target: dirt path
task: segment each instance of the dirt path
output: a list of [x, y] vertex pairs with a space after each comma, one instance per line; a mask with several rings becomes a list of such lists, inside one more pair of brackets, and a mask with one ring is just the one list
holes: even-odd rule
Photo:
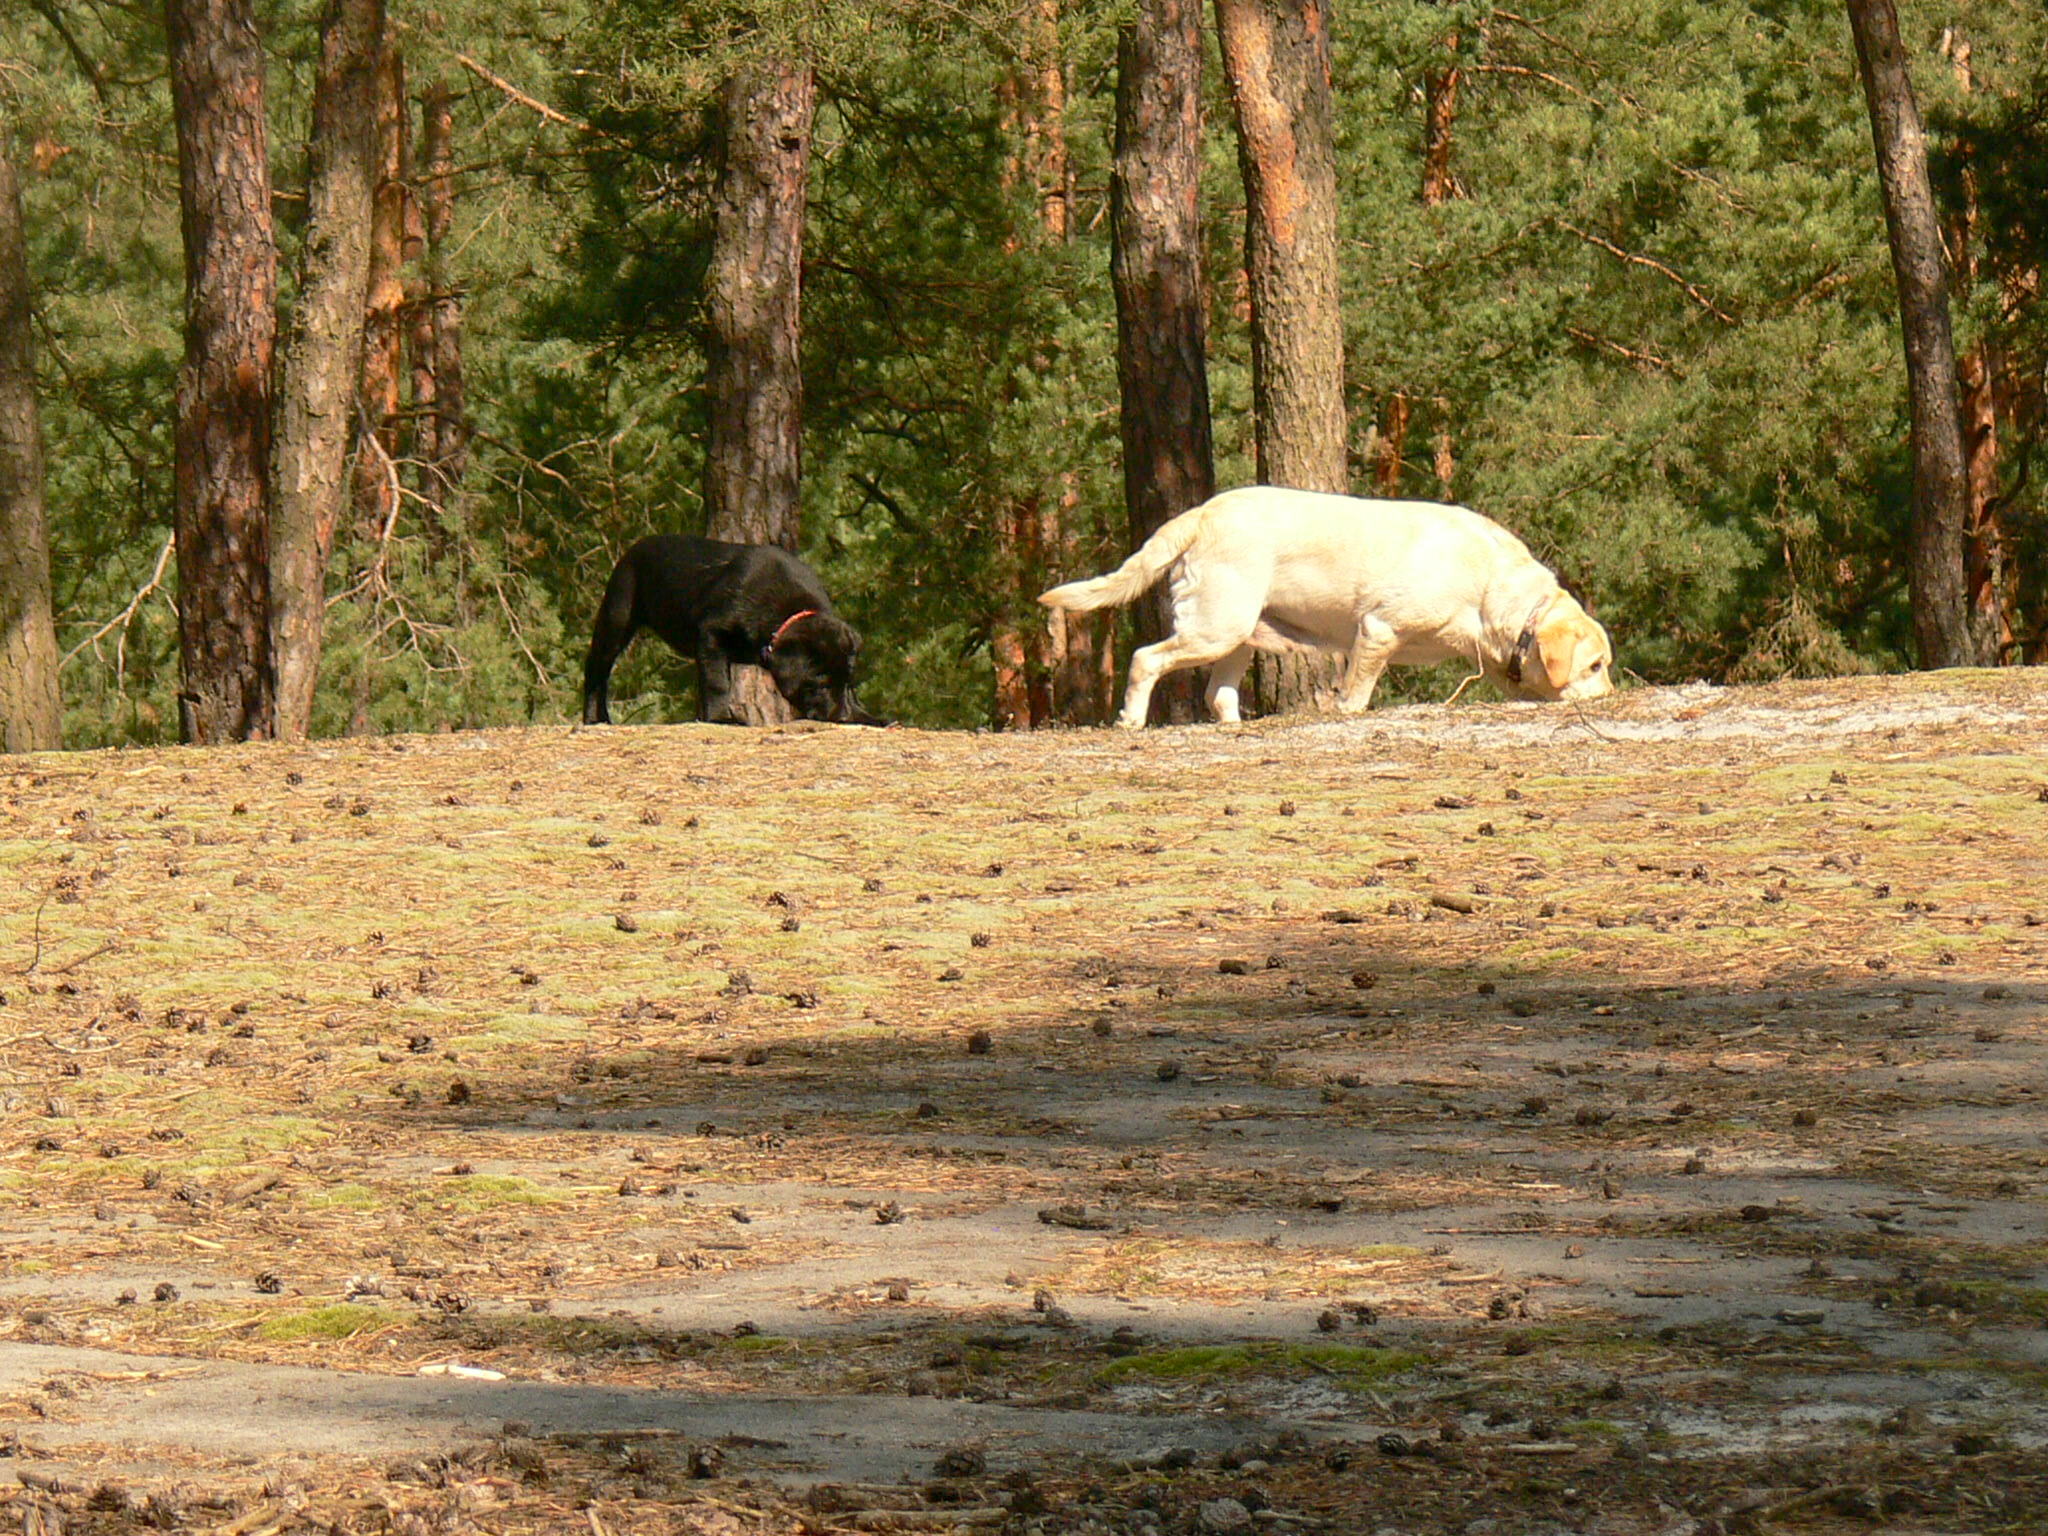
[[[1583, 712], [1522, 706], [1392, 709], [1358, 721], [1027, 738], [669, 727], [0, 760], [0, 862], [21, 899], [0, 911], [0, 1406], [37, 1496], [89, 1517], [95, 1464], [147, 1485], [199, 1478], [239, 1513], [283, 1474], [329, 1527], [397, 1525], [405, 1467], [443, 1457], [429, 1486], [496, 1489], [491, 1528], [577, 1523], [573, 1498], [760, 1530], [943, 1525], [925, 1481], [951, 1452], [956, 1502], [1021, 1531], [1192, 1529], [1229, 1498], [1272, 1528], [1348, 1530], [1394, 1479], [1411, 1528], [1659, 1530], [1797, 1499], [1798, 1519], [2018, 1530], [2048, 1444], [2048, 751], [2048, 681], [1969, 673], [1745, 690], [1645, 690]], [[794, 1514], [779, 1502], [818, 1482], [868, 1490]]]

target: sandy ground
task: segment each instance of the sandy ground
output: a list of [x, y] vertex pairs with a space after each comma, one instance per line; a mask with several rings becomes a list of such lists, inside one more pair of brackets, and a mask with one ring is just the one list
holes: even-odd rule
[[546, 730], [279, 747], [0, 759], [0, 1082], [0, 1403], [34, 1519], [262, 1528], [1294, 1530], [1705, 1532], [1788, 1522], [1823, 1528], [2038, 1530], [2048, 1471], [2048, 682], [2020, 672], [1641, 691], [1588, 707], [1413, 706], [1353, 720], [1019, 738], [811, 728]]

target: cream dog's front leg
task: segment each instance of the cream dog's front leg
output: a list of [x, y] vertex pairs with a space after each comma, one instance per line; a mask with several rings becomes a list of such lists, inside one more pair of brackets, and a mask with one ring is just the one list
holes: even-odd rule
[[1368, 617], [1361, 622], [1349, 654], [1348, 664], [1338, 700], [1338, 711], [1347, 714], [1363, 713], [1368, 709], [1373, 692], [1390, 658], [1399, 645], [1399, 636], [1388, 626], [1377, 619]]

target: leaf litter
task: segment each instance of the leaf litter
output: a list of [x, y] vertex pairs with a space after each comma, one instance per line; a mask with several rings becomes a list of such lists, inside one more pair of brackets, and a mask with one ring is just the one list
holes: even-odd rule
[[[160, 1437], [148, 1479], [24, 1481], [24, 1524], [286, 1529], [791, 1530], [976, 1527], [1189, 1529], [1208, 1499], [1264, 1500], [1275, 1529], [1341, 1529], [1394, 1495], [1417, 1531], [1511, 1517], [1620, 1530], [1929, 1520], [2016, 1531], [2040, 1491], [2048, 1254], [2040, 1131], [2048, 971], [2048, 686], [2015, 672], [1629, 693], [1586, 713], [1488, 705], [1248, 727], [1007, 737], [685, 727], [567, 730], [5, 759], [0, 771], [0, 1198], [0, 1344], [377, 1375], [588, 1383], [709, 1396], [852, 1395], [1142, 1415], [1163, 1452], [1119, 1463], [1021, 1440], [953, 1489], [815, 1491], [776, 1448], [497, 1434], [414, 1465], [306, 1455], [254, 1470]], [[37, 1425], [92, 1415], [45, 1390], [0, 1402], [30, 1472]], [[1195, 1413], [1244, 1424], [1237, 1450], [1173, 1452]]]

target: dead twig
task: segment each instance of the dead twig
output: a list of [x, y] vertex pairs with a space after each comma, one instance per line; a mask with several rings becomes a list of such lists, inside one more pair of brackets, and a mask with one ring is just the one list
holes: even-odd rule
[[1838, 1482], [1772, 1501], [1749, 1504], [1729, 1512], [1729, 1519], [1746, 1523], [1759, 1523], [1774, 1520], [1817, 1504], [1827, 1503], [1845, 1495], [1857, 1493], [1862, 1485]]
[[[585, 121], [575, 118], [521, 90], [465, 53], [456, 53], [453, 58], [457, 64], [511, 100], [551, 122], [615, 143], [626, 142]], [[594, 1513], [591, 1522], [597, 1523]]]
[[[175, 531], [166, 538], [149, 579], [134, 595], [124, 609], [64, 655], [59, 664], [59, 672], [83, 651], [91, 647], [98, 654], [97, 645], [106, 635], [118, 629], [120, 633], [116, 651], [116, 683], [118, 689], [125, 680], [125, 646], [128, 625], [150, 595], [162, 585], [167, 567], [175, 551]], [[175, 612], [175, 598], [171, 604]]]
[[49, 974], [58, 975], [67, 974], [90, 961], [108, 953], [119, 950], [121, 946], [119, 940], [108, 940], [89, 951], [51, 970]]
[[1567, 220], [1557, 219], [1557, 226], [1587, 243], [1607, 252], [1627, 264], [1640, 265], [1658, 273], [1680, 288], [1701, 307], [1725, 324], [1735, 325], [1736, 319], [1714, 302], [1703, 290], [1669, 266], [1653, 258], [1629, 251], [1610, 240], [1580, 228]]
[[1565, 325], [1564, 330], [1567, 335], [1587, 346], [1612, 353], [1631, 363], [1665, 373], [1673, 378], [1682, 379], [1686, 376], [1681, 368], [1656, 354], [1638, 350], [1621, 343], [1572, 325]]
[[282, 1171], [273, 1169], [261, 1172], [234, 1185], [222, 1197], [223, 1204], [230, 1207], [240, 1205], [280, 1183], [283, 1177]]

